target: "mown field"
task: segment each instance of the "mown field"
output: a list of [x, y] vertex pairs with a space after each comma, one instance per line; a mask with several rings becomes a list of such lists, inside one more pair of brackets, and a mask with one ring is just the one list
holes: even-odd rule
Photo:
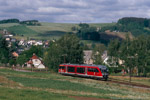
[[[80, 97], [84, 98], [89, 97], [93, 99], [93, 100], [97, 98], [106, 99], [135, 99], [133, 100], [142, 99], [140, 100], [146, 99], [148, 100], [150, 97], [150, 89], [134, 87], [120, 84], [97, 80], [75, 77], [67, 76], [63, 76], [56, 73], [52, 73], [48, 72], [48, 73], [28, 72], [23, 72], [13, 71], [12, 69], [0, 68], [0, 100], [78, 100], [77, 97], [79, 98]], [[146, 78], [142, 78], [142, 82], [143, 81], [147, 82], [148, 80], [150, 83], [150, 78], [144, 79]], [[141, 78], [136, 78], [137, 82], [141, 80]], [[113, 76], [117, 79], [118, 77]]]
[[[51, 23], [43, 22], [42, 21], [41, 26], [28, 26], [22, 25], [15, 23], [0, 24], [0, 29], [6, 29], [11, 32], [16, 34], [16, 38], [20, 39], [22, 38], [27, 39], [27, 37], [38, 39], [46, 39], [44, 40], [51, 39], [58, 39], [66, 33], [72, 32], [71, 28], [74, 26], [78, 26], [78, 24], [72, 23]], [[88, 25], [92, 26], [99, 27], [114, 25], [116, 23], [92, 23]]]

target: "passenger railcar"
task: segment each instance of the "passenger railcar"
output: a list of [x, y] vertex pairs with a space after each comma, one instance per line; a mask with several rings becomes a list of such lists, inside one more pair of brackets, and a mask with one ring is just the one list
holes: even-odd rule
[[77, 76], [88, 77], [100, 79], [104, 79], [107, 80], [108, 76], [108, 70], [106, 66], [100, 65], [85, 65], [71, 64], [61, 64], [60, 63], [58, 72], [61, 74], [68, 75]]

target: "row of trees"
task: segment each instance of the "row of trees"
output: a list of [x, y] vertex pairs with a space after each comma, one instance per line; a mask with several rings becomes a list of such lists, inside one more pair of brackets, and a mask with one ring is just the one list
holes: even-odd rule
[[150, 34], [149, 27], [150, 29], [150, 19], [142, 18], [128, 17], [123, 18], [119, 19], [116, 25], [110, 26], [102, 27], [101, 31], [104, 32], [105, 32], [105, 30], [117, 31], [124, 32], [130, 32], [133, 34], [131, 35], [138, 36], [141, 34]]
[[18, 19], [7, 19], [3, 20], [0, 20], [0, 24], [11, 23], [17, 23], [25, 25], [29, 25], [38, 26], [42, 25], [37, 21], [39, 20], [31, 20], [21, 21]]
[[37, 21], [39, 20], [28, 20], [24, 21], [20, 21], [20, 24], [33, 26], [41, 26], [41, 24]]
[[[118, 66], [123, 66], [125, 68], [129, 70], [130, 76], [132, 76], [132, 72], [134, 68], [136, 68], [138, 72], [138, 76], [141, 76], [140, 72], [141, 74], [142, 72], [145, 77], [150, 70], [150, 44], [149, 46], [150, 42], [150, 36], [146, 36], [142, 35], [143, 36], [140, 36], [132, 40], [127, 36], [126, 40], [121, 41], [117, 40], [115, 40], [111, 41], [108, 47], [109, 54], [111, 58], [111, 62], [114, 62], [112, 63]], [[121, 65], [119, 65], [119, 60], [122, 60], [123, 62], [123, 64]]]
[[0, 24], [9, 23], [17, 23], [21, 22], [17, 19], [7, 19], [5, 20], [0, 20]]
[[131, 23], [137, 24], [142, 27], [150, 27], [150, 19], [144, 18], [128, 17], [125, 17], [120, 19], [119, 18], [118, 23], [123, 25], [127, 25]]

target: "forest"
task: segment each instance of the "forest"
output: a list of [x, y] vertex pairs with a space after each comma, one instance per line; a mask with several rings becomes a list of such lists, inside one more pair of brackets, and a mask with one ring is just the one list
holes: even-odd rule
[[129, 17], [125, 17], [120, 19], [119, 19], [116, 25], [112, 26], [107, 26], [102, 28], [101, 31], [101, 32], [105, 32], [107, 30], [122, 32], [130, 32], [133, 34], [131, 35], [137, 36], [142, 34], [147, 35], [149, 35], [150, 33], [150, 29], [149, 31], [150, 25], [150, 19], [144, 18]]

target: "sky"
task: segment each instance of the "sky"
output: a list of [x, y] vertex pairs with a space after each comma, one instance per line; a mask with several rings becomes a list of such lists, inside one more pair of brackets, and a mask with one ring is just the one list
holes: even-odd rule
[[0, 20], [12, 18], [16, 18], [20, 20], [33, 20], [31, 19], [39, 20], [40, 22], [44, 22], [63, 23], [106, 23], [117, 22], [117, 20], [123, 17], [137, 17], [150, 18], [150, 0], [0, 0]]

